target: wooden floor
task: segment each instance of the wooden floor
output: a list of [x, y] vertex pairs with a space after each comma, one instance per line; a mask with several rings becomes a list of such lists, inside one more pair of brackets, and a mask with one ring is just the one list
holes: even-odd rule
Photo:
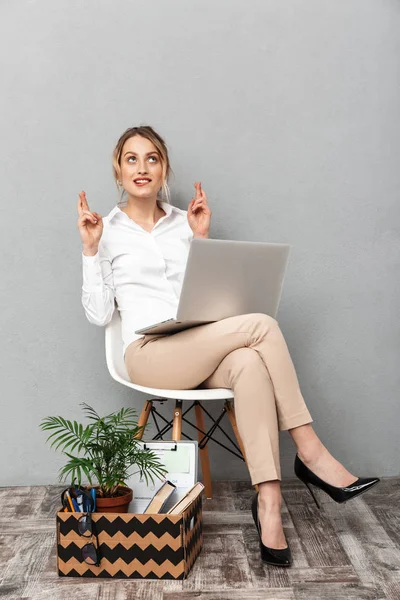
[[0, 599], [121, 600], [315, 600], [365, 600], [400, 600], [400, 478], [382, 478], [380, 483], [368, 492], [342, 505], [337, 504], [322, 492], [316, 491], [323, 504], [321, 512], [315, 505], [305, 486], [295, 478], [282, 481], [284, 503], [282, 511], [285, 533], [292, 550], [294, 565], [287, 569], [266, 565], [260, 561], [258, 536], [249, 510], [254, 490], [248, 482], [214, 482], [215, 496], [212, 500], [204, 500], [204, 547], [186, 581], [96, 580], [58, 577], [56, 569], [55, 538], [55, 512], [59, 505], [59, 486], [16, 487], [0, 488]]

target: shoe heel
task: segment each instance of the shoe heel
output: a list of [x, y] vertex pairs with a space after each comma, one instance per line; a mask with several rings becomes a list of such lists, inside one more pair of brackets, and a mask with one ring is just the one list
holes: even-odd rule
[[311, 494], [318, 508], [321, 509], [320, 505], [316, 497], [313, 492], [309, 483], [304, 482], [306, 486]]

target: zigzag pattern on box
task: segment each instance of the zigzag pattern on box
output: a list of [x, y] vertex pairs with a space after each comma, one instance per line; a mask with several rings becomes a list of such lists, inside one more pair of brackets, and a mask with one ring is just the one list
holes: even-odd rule
[[[155, 514], [125, 513], [102, 513], [94, 512], [92, 514], [93, 520], [97, 521], [104, 518], [109, 522], [112, 523], [117, 519], [126, 523], [130, 522], [133, 516], [142, 523], [146, 522], [151, 517], [155, 522], [159, 523], [167, 516], [172, 522], [176, 522], [181, 519], [181, 515], [166, 515], [165, 513]], [[81, 515], [80, 513], [73, 513], [63, 512], [61, 508], [57, 513], [61, 520], [65, 521], [73, 517], [78, 520]]]
[[194, 516], [195, 520], [192, 529], [187, 529], [189, 528], [185, 527], [186, 531], [184, 538], [186, 541], [186, 543], [190, 542], [191, 539], [197, 530], [199, 526], [199, 522], [201, 521], [202, 517], [202, 510], [200, 509], [198, 513]]
[[202, 508], [201, 503], [201, 496], [194, 500], [192, 505], [183, 513], [183, 526], [185, 537], [187, 537], [187, 535], [190, 531], [190, 522], [194, 516], [196, 520], [196, 516]]
[[200, 553], [202, 548], [203, 542], [203, 537], [202, 535], [196, 540], [196, 544], [192, 547], [191, 552], [190, 554], [187, 554], [185, 562], [185, 576], [186, 578], [191, 569], [196, 559]]
[[202, 537], [202, 523], [200, 522], [192, 531], [191, 533], [190, 540], [186, 541], [184, 545], [185, 549], [186, 549], [185, 556], [189, 556], [192, 550], [193, 546], [195, 546], [196, 545], [199, 538]]
[[[201, 497], [197, 498], [194, 504], [193, 509], [184, 519], [184, 523], [183, 525], [185, 534], [184, 535], [185, 545], [189, 554], [191, 546], [194, 542], [192, 540], [193, 536], [198, 537], [199, 533], [199, 529], [202, 529], [202, 504]], [[190, 530], [189, 528], [191, 519], [192, 519], [193, 515], [196, 519], [194, 527]]]
[[[179, 515], [149, 515], [106, 513], [93, 513], [93, 519], [96, 523], [102, 557], [100, 568], [83, 563], [80, 549], [88, 540], [78, 534], [79, 513], [57, 513], [58, 531], [58, 563], [60, 576], [103, 577], [112, 577], [138, 579], [185, 579], [202, 548], [203, 541], [202, 522], [202, 497], [200, 493], [187, 511]], [[194, 527], [190, 530], [190, 522], [194, 515], [195, 521]]]
[[[134, 560], [138, 560], [142, 564], [152, 561], [158, 565], [168, 561], [175, 566], [184, 560], [184, 549], [182, 546], [176, 551], [167, 546], [161, 549], [157, 549], [152, 546], [150, 546], [144, 550], [135, 544], [128, 549], [124, 548], [121, 544], [117, 543], [114, 548], [104, 544], [100, 544], [101, 565], [104, 557], [111, 565], [122, 559], [126, 564], [130, 563]], [[81, 548], [72, 542], [67, 548], [60, 545], [58, 547], [58, 555], [62, 561], [67, 562], [74, 557], [77, 561], [82, 562], [82, 557]]]
[[[63, 577], [64, 576], [76, 577], [107, 578], [134, 579], [157, 580], [162, 579], [151, 572], [147, 576], [142, 576], [138, 573], [134, 573], [128, 576], [123, 573], [119, 571], [113, 575], [110, 574], [104, 571], [100, 572], [98, 576], [90, 572], [82, 575], [73, 569], [66, 575], [59, 570], [59, 576]], [[170, 573], [166, 573], [162, 578], [164, 580], [181, 580], [185, 578], [183, 571], [180, 576], [176, 577], [172, 576]]]
[[200, 513], [197, 513], [197, 519], [192, 530], [187, 531], [186, 535], [184, 537], [184, 544], [187, 548], [191, 545], [193, 536], [194, 537], [198, 537], [198, 532], [200, 531], [198, 530], [202, 528], [202, 523], [201, 518], [202, 514], [200, 510]]
[[[105, 544], [112, 547], [120, 543], [125, 549], [136, 545], [142, 549], [152, 546], [157, 549], [162, 548], [167, 545], [174, 550], [177, 550], [181, 545], [181, 536], [173, 538], [170, 534], [166, 533], [159, 538], [152, 533], [152, 532], [142, 538], [134, 533], [131, 536], [127, 537], [122, 534], [118, 534], [111, 536], [104, 532], [101, 532], [98, 537], [100, 544]], [[66, 536], [60, 535], [59, 543], [65, 548], [73, 543], [82, 548], [87, 543], [88, 539], [73, 532], [71, 532]]]
[[[130, 515], [130, 518], [128, 522], [117, 516], [111, 523], [106, 517], [95, 518], [96, 513], [93, 513], [93, 519], [97, 525], [95, 525], [98, 535], [104, 530], [108, 535], [113, 536], [119, 532], [128, 537], [135, 533], [144, 538], [147, 534], [152, 533], [160, 538], [163, 534], [167, 532], [174, 538], [180, 537], [180, 530], [182, 519], [182, 515], [177, 515], [178, 519], [173, 515], [170, 516], [175, 518], [175, 522], [171, 521], [169, 517], [160, 515], [161, 519], [155, 519], [151, 516], [147, 517], [145, 522], [135, 516]], [[58, 515], [60, 527], [60, 535], [67, 536], [72, 531], [79, 535], [78, 526], [79, 513], [62, 513]], [[61, 518], [64, 514], [68, 516], [65, 520]]]
[[203, 543], [202, 511], [201, 506], [200, 506], [196, 524], [191, 531], [188, 531], [184, 546], [185, 550], [185, 577], [189, 573], [197, 557], [201, 550]]
[[67, 575], [72, 576], [73, 572], [82, 577], [112, 577], [121, 576], [129, 578], [135, 577], [142, 578], [147, 578], [151, 575], [154, 578], [164, 578], [179, 579], [183, 578], [184, 572], [184, 562], [182, 561], [177, 565], [173, 565], [167, 560], [162, 564], [159, 565], [150, 559], [145, 565], [136, 559], [127, 564], [121, 559], [113, 563], [109, 562], [103, 558], [100, 567], [91, 566], [72, 558], [67, 563], [59, 558], [58, 564], [60, 575]]

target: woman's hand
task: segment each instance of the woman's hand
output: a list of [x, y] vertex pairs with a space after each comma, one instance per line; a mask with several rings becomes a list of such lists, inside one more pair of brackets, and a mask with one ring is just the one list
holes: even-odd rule
[[187, 218], [194, 235], [194, 237], [203, 238], [207, 238], [209, 232], [211, 217], [211, 211], [207, 203], [207, 196], [201, 186], [201, 182], [196, 182], [194, 186], [196, 190], [196, 197], [192, 199], [188, 207]]
[[86, 194], [83, 190], [79, 195], [78, 205], [77, 206], [79, 218], [78, 219], [77, 225], [81, 238], [84, 250], [88, 250], [95, 254], [97, 253], [98, 247], [103, 230], [103, 223], [102, 216], [94, 211], [90, 212], [86, 198]]

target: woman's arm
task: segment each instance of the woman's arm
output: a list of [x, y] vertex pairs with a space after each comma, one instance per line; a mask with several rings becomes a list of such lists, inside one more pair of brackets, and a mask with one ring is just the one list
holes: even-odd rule
[[115, 291], [111, 263], [103, 250], [101, 242], [97, 253], [93, 255], [86, 255], [84, 249], [82, 253], [82, 267], [83, 281], [81, 299], [85, 314], [90, 323], [100, 326], [104, 326], [111, 321], [115, 306]]
[[82, 242], [82, 266], [83, 280], [81, 300], [88, 320], [95, 325], [103, 326], [110, 322], [115, 308], [115, 291], [111, 263], [107, 256], [102, 242], [103, 224], [103, 217], [94, 211], [90, 211], [85, 192], [83, 190], [79, 195], [77, 207], [79, 217], [77, 224]]

